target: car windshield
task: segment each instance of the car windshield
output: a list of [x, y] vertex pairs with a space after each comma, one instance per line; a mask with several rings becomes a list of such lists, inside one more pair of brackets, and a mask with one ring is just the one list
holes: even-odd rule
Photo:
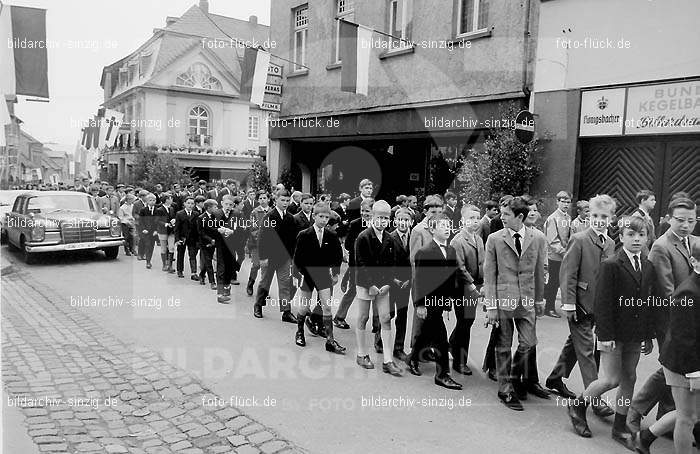
[[11, 206], [14, 202], [18, 194], [14, 193], [9, 193], [2, 191], [0, 191], [0, 206]]
[[90, 197], [79, 195], [52, 195], [48, 196], [33, 197], [28, 201], [27, 211], [30, 213], [47, 213], [60, 210], [75, 211], [95, 211], [95, 205]]

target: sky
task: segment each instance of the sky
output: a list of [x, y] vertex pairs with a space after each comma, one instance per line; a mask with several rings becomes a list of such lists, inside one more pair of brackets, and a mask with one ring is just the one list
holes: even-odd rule
[[[24, 122], [23, 129], [38, 140], [47, 143], [57, 143], [65, 151], [72, 152], [80, 136], [80, 123], [93, 116], [104, 99], [100, 81], [103, 68], [131, 53], [152, 36], [153, 28], [164, 28], [167, 15], [179, 17], [193, 5], [198, 4], [198, 0], [3, 0], [4, 4], [42, 8], [47, 9], [47, 43], [56, 46], [48, 51], [49, 90], [50, 103], [26, 102], [27, 97], [20, 96], [14, 112]], [[209, 12], [246, 20], [252, 15], [256, 15], [260, 24], [270, 25], [270, 0], [209, 0]]]

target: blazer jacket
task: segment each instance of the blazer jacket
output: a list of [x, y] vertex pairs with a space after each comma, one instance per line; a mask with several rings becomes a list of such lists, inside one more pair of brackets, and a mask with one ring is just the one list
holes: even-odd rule
[[491, 224], [490, 226], [491, 220], [487, 217], [489, 216], [484, 215], [480, 221], [480, 225], [479, 230], [478, 232], [482, 239], [484, 246], [487, 240], [487, 239], [491, 232]]
[[374, 228], [370, 226], [360, 233], [355, 243], [355, 264], [356, 270], [355, 277], [357, 286], [368, 288], [374, 285], [380, 288], [385, 285], [389, 285], [393, 282], [394, 274], [395, 259], [394, 244], [388, 232], [384, 231], [382, 237], [381, 244], [375, 233]]
[[172, 234], [175, 231], [170, 221], [174, 219], [176, 214], [175, 210], [172, 206], [166, 207], [162, 205], [162, 206], [156, 208], [159, 217], [157, 229], [159, 234], [166, 235]]
[[589, 228], [572, 236], [562, 262], [559, 276], [563, 310], [576, 310], [580, 316], [593, 315], [598, 274], [601, 262], [614, 255], [615, 242], [605, 234], [605, 241], [601, 243], [600, 238], [593, 228]]
[[197, 231], [199, 238], [199, 243], [200, 247], [205, 247], [209, 248], [212, 247], [212, 241], [216, 242], [219, 236], [217, 224], [214, 214], [210, 214], [206, 211], [200, 215], [197, 220]]
[[159, 224], [163, 224], [164, 220], [163, 221], [159, 212], [158, 213], [158, 208], [154, 206], [152, 215], [149, 207], [142, 207], [139, 213], [138, 224], [139, 234], [141, 235], [144, 230], [146, 230], [148, 235], [152, 235], [154, 231], [158, 231], [160, 227]]
[[343, 257], [342, 248], [336, 233], [324, 228], [321, 246], [319, 243], [315, 228], [312, 226], [298, 233], [293, 259], [293, 275], [302, 275], [305, 281], [310, 281], [316, 284], [319, 289], [332, 288], [333, 285], [331, 275], [339, 275]]
[[176, 241], [182, 241], [188, 245], [195, 245], [198, 241], [197, 224], [197, 220], [200, 214], [196, 209], [192, 209], [189, 216], [187, 215], [187, 211], [184, 209], [177, 212], [175, 218], [175, 225], [174, 232]]
[[598, 276], [594, 308], [596, 323], [596, 333], [600, 341], [640, 342], [656, 337], [656, 311], [654, 304], [661, 296], [654, 266], [642, 252], [640, 259], [642, 272], [635, 272], [633, 266], [622, 247], [615, 255], [605, 260], [601, 264]]
[[700, 274], [694, 272], [681, 283], [673, 294], [675, 305], [670, 308], [670, 324], [662, 346], [659, 361], [670, 370], [679, 374], [700, 373], [700, 303]]
[[361, 196], [357, 196], [348, 202], [347, 212], [348, 218], [351, 222], [356, 219], [361, 218], [361, 204], [362, 200], [363, 200]]
[[483, 269], [484, 275], [485, 304], [488, 309], [499, 309], [506, 312], [513, 312], [521, 303], [527, 311], [534, 311], [534, 302], [542, 301], [544, 297], [544, 268], [546, 260], [546, 239], [543, 233], [536, 229], [526, 227], [524, 236], [521, 240], [521, 246], [522, 254], [518, 256], [514, 240], [509, 229], [505, 228], [491, 234], [487, 240]]
[[363, 220], [360, 218], [352, 221], [349, 224], [348, 230], [344, 245], [346, 250], [348, 251], [348, 265], [352, 268], [355, 264], [355, 243], [358, 237], [362, 231], [366, 228], [363, 224]]
[[[669, 229], [660, 237], [654, 242], [649, 253], [648, 259], [654, 264], [661, 293], [666, 297], [670, 297], [675, 290], [693, 271], [690, 261], [690, 254], [678, 237]], [[658, 314], [662, 329], [668, 324], [668, 310], [660, 310]], [[700, 238], [690, 235], [688, 239], [691, 250], [696, 243], [700, 242]]]
[[295, 202], [290, 202], [286, 211], [293, 216], [297, 214], [297, 213], [301, 211], [301, 207]]
[[294, 215], [294, 222], [297, 234], [302, 231], [310, 227], [313, 223], [313, 217], [307, 218], [303, 211], [300, 211]]
[[272, 265], [280, 265], [291, 258], [294, 251], [294, 247], [297, 233], [293, 216], [286, 211], [282, 217], [275, 206], [273, 207], [264, 218], [258, 236], [258, 253], [261, 260], [268, 259]]
[[568, 243], [570, 235], [571, 218], [568, 213], [564, 213], [557, 208], [547, 219], [544, 226], [548, 245], [548, 259], [556, 261], [561, 261], [565, 253]]
[[404, 247], [400, 237], [400, 233], [397, 229], [390, 233], [390, 237], [394, 243], [395, 258], [394, 262], [395, 270], [394, 278], [395, 278], [401, 281], [411, 280], [412, 276], [410, 257], [410, 242], [409, 244], [410, 231], [405, 233], [407, 241], [405, 247]]
[[247, 237], [247, 230], [243, 220], [242, 214], [233, 210], [230, 211], [228, 217], [223, 210], [217, 210], [214, 214], [214, 219], [216, 223], [216, 228], [225, 227], [234, 231], [227, 237], [219, 234], [217, 238], [217, 247], [221, 247], [225, 244], [231, 253], [236, 250], [238, 250], [245, 241]]
[[446, 247], [447, 253], [446, 259], [437, 243], [431, 240], [431, 242], [422, 247], [415, 255], [415, 280], [416, 296], [414, 300], [415, 307], [425, 306], [430, 310], [449, 311], [451, 307], [450, 298], [462, 298], [462, 292], [457, 276], [459, 267], [456, 257], [456, 253], [453, 247], [449, 245]]
[[458, 281], [462, 288], [471, 284], [478, 286], [483, 285], [483, 265], [485, 254], [485, 249], [478, 231], [474, 233], [473, 238], [461, 231], [451, 240], [450, 245], [455, 249], [458, 266]]

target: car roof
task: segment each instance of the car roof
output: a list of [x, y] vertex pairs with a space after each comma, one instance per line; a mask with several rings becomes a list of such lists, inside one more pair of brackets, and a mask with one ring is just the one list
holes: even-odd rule
[[28, 191], [24, 191], [18, 195], [35, 197], [36, 196], [62, 195], [85, 196], [90, 196], [89, 194], [77, 191], [46, 191], [30, 190]]

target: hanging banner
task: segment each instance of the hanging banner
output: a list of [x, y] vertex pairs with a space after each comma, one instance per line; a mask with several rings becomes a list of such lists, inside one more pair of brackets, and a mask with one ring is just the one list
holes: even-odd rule
[[683, 133], [700, 132], [700, 80], [696, 81], [642, 86], [634, 86], [628, 88], [625, 128], [625, 135]]

